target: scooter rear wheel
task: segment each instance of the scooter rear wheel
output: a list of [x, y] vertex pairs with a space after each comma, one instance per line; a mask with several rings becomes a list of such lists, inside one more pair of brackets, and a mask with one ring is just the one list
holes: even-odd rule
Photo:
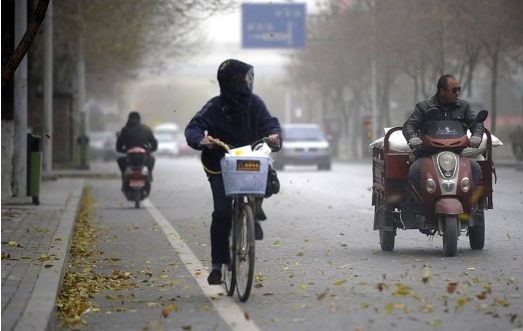
[[471, 249], [473, 249], [480, 250], [484, 248], [485, 233], [485, 229], [484, 225], [477, 225], [479, 226], [474, 226], [469, 228], [469, 241]]
[[381, 229], [379, 230], [380, 240], [380, 245], [382, 250], [385, 251], [391, 251], [394, 249], [395, 241], [395, 233], [393, 232]]
[[139, 190], [135, 190], [133, 193], [134, 202], [135, 204], [135, 208], [139, 209], [140, 208], [141, 192]]
[[458, 220], [457, 215], [441, 215], [444, 227], [443, 242], [443, 248], [445, 256], [452, 257], [456, 255], [457, 250], [458, 224]]

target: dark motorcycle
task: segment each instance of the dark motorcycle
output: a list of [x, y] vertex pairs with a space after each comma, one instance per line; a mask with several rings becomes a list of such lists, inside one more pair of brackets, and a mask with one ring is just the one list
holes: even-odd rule
[[140, 201], [148, 197], [151, 187], [151, 178], [147, 166], [147, 161], [148, 155], [146, 149], [139, 147], [135, 147], [128, 150], [126, 155], [127, 161], [127, 166], [124, 173], [124, 194], [129, 201], [134, 201], [135, 205], [135, 208], [140, 208]]
[[[431, 156], [424, 160], [421, 167], [422, 192], [416, 192], [408, 180], [408, 169], [414, 160], [409, 153], [391, 151], [389, 145], [389, 137], [393, 132], [403, 129], [399, 127], [391, 129], [385, 136], [383, 149], [373, 148], [373, 190], [372, 203], [375, 207], [374, 230], [379, 230], [381, 248], [385, 251], [393, 250], [397, 229], [417, 229], [424, 234], [431, 235], [438, 233], [443, 237], [443, 248], [445, 256], [454, 256], [457, 251], [457, 240], [462, 231], [467, 231], [472, 249], [483, 249], [485, 234], [484, 209], [492, 209], [492, 175], [494, 171], [492, 156], [492, 141], [490, 133], [485, 129], [487, 140], [487, 148], [482, 154], [483, 160], [477, 162], [483, 171], [477, 189], [473, 190], [471, 165], [468, 158], [459, 154], [463, 149], [469, 146], [466, 130], [458, 121], [429, 121], [425, 129], [426, 134], [423, 138], [422, 150], [431, 152]], [[483, 122], [489, 114], [485, 109], [478, 113], [474, 123]], [[413, 201], [424, 208], [419, 216], [412, 208]], [[436, 118], [429, 109], [428, 118]]]

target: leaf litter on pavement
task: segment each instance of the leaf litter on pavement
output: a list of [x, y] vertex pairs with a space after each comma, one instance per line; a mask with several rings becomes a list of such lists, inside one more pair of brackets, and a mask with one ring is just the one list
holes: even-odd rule
[[[469, 266], [465, 266], [459, 280], [447, 279], [441, 284], [442, 279], [437, 279], [442, 275], [434, 274], [430, 266], [418, 267], [413, 263], [411, 272], [418, 272], [417, 277], [411, 278], [414, 282], [401, 282], [399, 278], [404, 274], [388, 282], [383, 274], [383, 281], [379, 282], [358, 279], [353, 283], [353, 278], [340, 276], [330, 282], [330, 286], [349, 288], [351, 285], [362, 286], [369, 285], [366, 291], [377, 291], [383, 296], [383, 303], [376, 307], [370, 302], [358, 302], [360, 309], [373, 309], [377, 312], [382, 311], [385, 315], [408, 314], [414, 311], [431, 314], [436, 310], [444, 309], [444, 311], [469, 309], [482, 312], [486, 315], [495, 318], [507, 317], [516, 327], [521, 325], [521, 314], [502, 310], [510, 307], [510, 300], [504, 295], [495, 295], [491, 283], [486, 282], [475, 275], [476, 268]], [[86, 264], [81, 264], [79, 260], [76, 269], [81, 268], [82, 273], [77, 272], [75, 281], [84, 280], [83, 288], [80, 292], [80, 299], [84, 295], [84, 301], [78, 305], [77, 316], [72, 314], [66, 324], [72, 324], [82, 322], [81, 315], [88, 312], [95, 312], [101, 310], [87, 300], [100, 291], [123, 289], [126, 285], [111, 282], [115, 286], [111, 287], [104, 283], [103, 275], [95, 276], [93, 269], [87, 270]], [[178, 311], [179, 307], [173, 304], [165, 306], [156, 302], [149, 302], [147, 306], [160, 308], [160, 316], [167, 319], [172, 312]], [[334, 312], [338, 310], [335, 303], [329, 303], [328, 289], [321, 293], [317, 292], [313, 297], [317, 303], [327, 301], [329, 310]], [[432, 329], [444, 329], [445, 325], [441, 320], [434, 318], [426, 324]], [[419, 287], [428, 288], [434, 288], [431, 296], [424, 297], [418, 296], [415, 292]], [[132, 275], [119, 272], [111, 276], [121, 277], [120, 282], [127, 280], [129, 286], [137, 286], [130, 281]], [[329, 261], [328, 266], [338, 269], [356, 269], [350, 264], [345, 264], [338, 267], [341, 263]], [[517, 278], [506, 276], [503, 282], [517, 290]], [[303, 290], [307, 290], [312, 283], [305, 280], [294, 284]], [[262, 288], [263, 275], [259, 274], [255, 279], [255, 288]], [[146, 261], [147, 269], [143, 273], [151, 279], [153, 275], [150, 265], [151, 261]], [[78, 247], [78, 251], [85, 254], [84, 258], [94, 254], [87, 248]], [[171, 286], [179, 284], [180, 280], [170, 280], [168, 282], [154, 286]], [[280, 239], [268, 244], [274, 248], [281, 248]], [[166, 279], [165, 274], [158, 270], [153, 274], [160, 279]], [[298, 250], [293, 254], [298, 257], [305, 256], [305, 250]], [[263, 297], [272, 297], [273, 292], [266, 292]], [[288, 262], [282, 269], [287, 270], [292, 264]], [[121, 261], [118, 257], [108, 258], [116, 262]], [[330, 256], [330, 249], [327, 249], [326, 257]], [[307, 305], [299, 305], [295, 307], [306, 308]], [[271, 320], [276, 323], [279, 319], [275, 317]], [[89, 237], [88, 231], [83, 237]], [[422, 262], [421, 258], [413, 261]], [[297, 292], [301, 297], [303, 292]], [[106, 294], [117, 299], [114, 295]], [[299, 262], [295, 264], [299, 269]], [[202, 310], [207, 311], [205, 305]], [[309, 243], [308, 238], [304, 243]], [[69, 270], [68, 277], [72, 274]], [[517, 261], [517, 257], [512, 260]]]
[[[158, 276], [158, 280], [152, 279], [153, 273], [150, 265], [146, 265], [146, 269], [139, 272], [128, 272], [116, 268], [106, 274], [95, 271], [104, 262], [111, 267], [118, 267], [114, 264], [123, 261], [120, 257], [114, 257], [103, 258], [104, 253], [95, 249], [99, 234], [108, 229], [92, 221], [92, 214], [96, 204], [91, 193], [92, 187], [85, 187], [79, 212], [77, 218], [71, 246], [69, 264], [63, 280], [62, 286], [57, 303], [58, 313], [62, 326], [73, 326], [87, 323], [82, 317], [88, 313], [102, 312], [100, 308], [92, 300], [98, 294], [102, 294], [104, 299], [112, 302], [116, 312], [137, 311], [128, 307], [120, 306], [115, 308], [114, 304], [124, 304], [124, 300], [134, 304], [143, 304], [143, 307], [160, 307], [160, 316], [167, 319], [170, 313], [179, 309], [178, 305], [171, 303], [166, 306], [159, 302], [147, 302], [137, 299], [134, 293], [120, 292], [125, 294], [117, 294], [117, 291], [130, 290], [140, 287], [138, 283], [145, 283], [153, 287], [171, 287], [179, 284], [180, 280], [175, 279], [167, 282], [160, 281], [169, 277], [162, 277], [167, 270], [162, 270]], [[38, 259], [44, 261], [53, 260], [54, 256], [42, 256]], [[144, 279], [142, 281], [138, 280], [138, 276]], [[177, 300], [179, 296], [170, 300]], [[112, 311], [106, 311], [107, 315]]]

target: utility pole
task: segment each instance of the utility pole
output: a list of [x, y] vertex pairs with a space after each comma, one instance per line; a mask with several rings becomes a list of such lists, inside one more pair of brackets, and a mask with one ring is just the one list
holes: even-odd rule
[[48, 7], [45, 23], [44, 40], [44, 97], [43, 95], [44, 103], [44, 127], [43, 148], [44, 168], [44, 172], [49, 173], [52, 171], [53, 150], [52, 146], [53, 144], [52, 138], [53, 138], [53, 59], [53, 4], [51, 0]]
[[372, 140], [378, 139], [380, 136], [378, 124], [378, 114], [379, 110], [377, 104], [377, 49], [376, 40], [377, 30], [376, 9], [374, 8], [372, 15], [372, 27], [371, 50], [372, 48], [371, 61], [370, 75], [371, 83], [371, 100], [372, 122]]
[[377, 95], [377, 78], [376, 61], [374, 58], [371, 62], [371, 93], [372, 125], [372, 140], [378, 139], [380, 136], [378, 124], [378, 118]]
[[77, 78], [78, 100], [78, 104], [79, 116], [81, 125], [80, 130], [80, 135], [88, 135], [89, 131], [89, 119], [85, 108], [86, 96], [86, 73], [84, 51], [84, 41], [83, 30], [79, 36], [79, 48], [77, 68]]
[[[28, 73], [27, 56], [25, 56], [15, 73], [14, 82], [14, 167], [14, 183], [13, 192], [15, 196], [22, 197], [27, 196], [27, 128], [28, 86]], [[15, 44], [19, 44], [27, 29], [27, 0], [15, 0]]]

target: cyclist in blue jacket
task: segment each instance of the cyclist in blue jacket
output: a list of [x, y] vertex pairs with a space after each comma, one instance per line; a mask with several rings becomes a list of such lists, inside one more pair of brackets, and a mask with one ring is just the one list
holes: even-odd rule
[[[231, 59], [223, 62], [219, 67], [217, 77], [220, 87], [220, 95], [213, 98], [194, 116], [185, 129], [185, 134], [188, 145], [195, 149], [202, 149], [201, 143], [222, 141], [235, 147], [248, 145], [264, 137], [269, 137], [269, 145], [278, 147], [272, 149], [277, 152], [281, 147], [281, 127], [278, 119], [270, 114], [261, 98], [253, 93], [253, 81], [254, 75], [252, 66], [237, 60]], [[207, 174], [213, 195], [214, 205], [211, 228], [211, 242], [212, 270], [208, 278], [209, 284], [221, 284], [221, 268], [223, 263], [227, 264], [230, 262], [228, 238], [232, 222], [232, 198], [226, 197], [222, 175]], [[261, 208], [261, 199], [257, 199], [257, 220], [265, 220], [266, 216]], [[255, 238], [259, 240], [263, 239], [263, 232], [259, 222], [255, 222]], [[219, 164], [219, 160], [223, 156], [223, 152], [216, 149], [216, 153], [211, 153], [215, 163]], [[206, 148], [215, 149], [215, 145], [206, 145]]]

